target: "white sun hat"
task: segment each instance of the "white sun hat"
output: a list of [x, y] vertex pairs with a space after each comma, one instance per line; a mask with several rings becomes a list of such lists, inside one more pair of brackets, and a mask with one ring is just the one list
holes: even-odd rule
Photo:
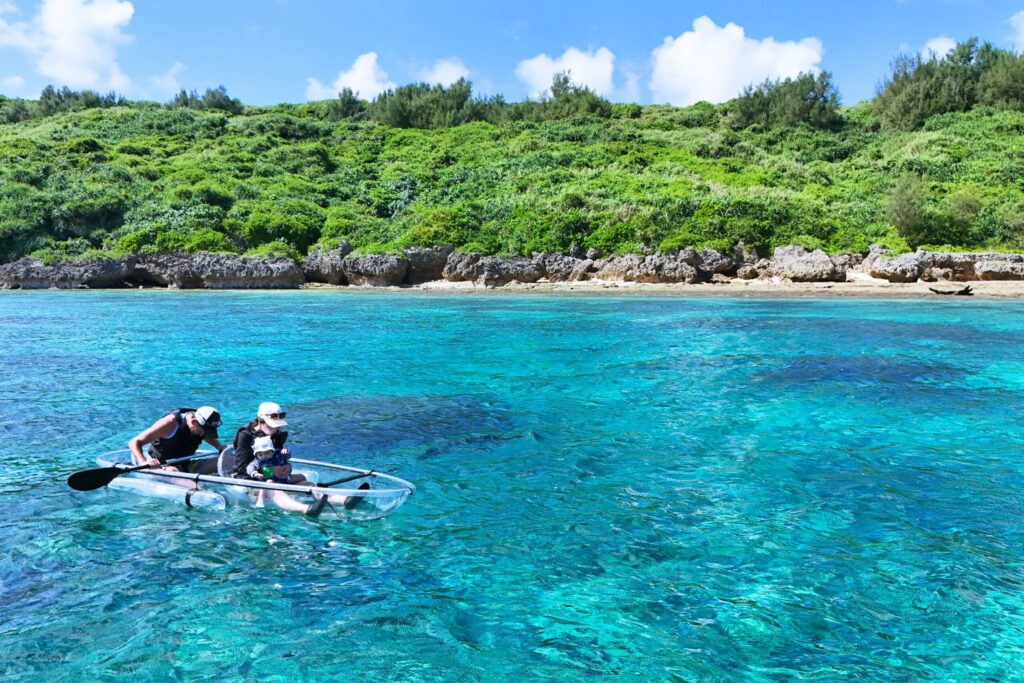
[[280, 428], [288, 425], [284, 418], [286, 413], [279, 404], [272, 402], [262, 402], [258, 409], [258, 417], [262, 419], [265, 424], [272, 428]]
[[253, 445], [253, 452], [256, 454], [275, 450], [271, 437], [265, 436], [255, 438]]

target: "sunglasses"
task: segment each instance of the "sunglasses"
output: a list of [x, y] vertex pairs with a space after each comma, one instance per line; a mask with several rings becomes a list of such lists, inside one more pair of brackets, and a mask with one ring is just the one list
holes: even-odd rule
[[285, 419], [287, 412], [283, 411], [278, 413], [271, 413], [260, 416], [262, 417], [276, 420], [277, 419]]

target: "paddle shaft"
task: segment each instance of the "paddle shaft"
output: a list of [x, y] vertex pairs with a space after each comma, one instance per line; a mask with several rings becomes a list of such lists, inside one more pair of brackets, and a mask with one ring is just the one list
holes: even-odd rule
[[[212, 457], [210, 453], [198, 454], [175, 459], [160, 463], [157, 467], [172, 465], [191, 460]], [[121, 468], [123, 473], [138, 471], [138, 470], [155, 467], [149, 464], [131, 466], [130, 468]]]
[[317, 487], [329, 487], [334, 485], [372, 476], [377, 472], [372, 470], [368, 472], [342, 478], [328, 482], [316, 484]]

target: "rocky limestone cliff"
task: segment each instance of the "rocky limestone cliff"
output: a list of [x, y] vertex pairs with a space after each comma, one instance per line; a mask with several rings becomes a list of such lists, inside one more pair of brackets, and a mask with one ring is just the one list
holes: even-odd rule
[[35, 259], [25, 258], [13, 263], [0, 265], [0, 288], [11, 289], [74, 288], [103, 288], [147, 285], [185, 288], [226, 289], [257, 289], [298, 288], [304, 281], [302, 272], [294, 262], [284, 257], [249, 258], [223, 254], [200, 253], [196, 254], [169, 254], [61, 263], [47, 266]]
[[213, 289], [263, 289], [296, 288], [307, 282], [377, 287], [414, 285], [439, 280], [470, 282], [481, 287], [499, 287], [512, 283], [600, 281], [628, 281], [644, 283], [677, 283], [722, 282], [734, 277], [742, 279], [773, 278], [795, 282], [843, 282], [851, 272], [862, 272], [890, 282], [998, 280], [1024, 280], [1024, 254], [918, 252], [894, 256], [886, 250], [873, 245], [867, 254], [828, 255], [819, 250], [809, 252], [798, 245], [777, 248], [771, 259], [759, 258], [756, 252], [740, 245], [728, 255], [709, 249], [684, 249], [676, 252], [602, 256], [599, 252], [576, 250], [569, 254], [537, 253], [528, 258], [520, 256], [491, 256], [455, 251], [450, 247], [408, 248], [399, 253], [353, 256], [351, 246], [345, 241], [333, 249], [312, 251], [300, 267], [288, 258], [272, 256], [255, 258], [212, 253], [145, 255], [47, 265], [31, 257], [0, 265], [0, 289], [87, 288], [150, 286]]

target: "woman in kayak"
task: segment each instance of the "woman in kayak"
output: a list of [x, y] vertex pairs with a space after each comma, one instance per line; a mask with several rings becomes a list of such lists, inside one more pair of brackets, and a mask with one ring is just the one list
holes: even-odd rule
[[287, 456], [289, 451], [284, 445], [289, 434], [281, 429], [287, 426], [285, 419], [286, 413], [276, 402], [262, 402], [259, 407], [256, 418], [236, 431], [234, 439], [235, 457], [234, 476], [243, 478], [248, 476], [246, 471], [254, 457], [253, 445], [256, 438], [265, 436], [270, 438], [275, 449], [280, 451]]
[[[234, 477], [261, 480], [266, 479], [261, 470], [265, 462], [271, 462], [275, 457], [282, 463], [280, 472], [284, 474], [286, 483], [297, 483], [307, 481], [300, 475], [291, 475], [291, 466], [286, 464], [287, 474], [284, 468], [291, 453], [284, 445], [289, 434], [281, 429], [287, 426], [286, 413], [279, 404], [272, 402], [264, 402], [259, 405], [256, 419], [236, 430], [234, 442], [235, 454]], [[327, 502], [327, 497], [319, 497], [310, 505], [297, 502], [283, 491], [273, 491], [271, 499], [279, 507], [286, 510], [302, 512], [313, 517], [319, 516]], [[261, 490], [256, 504], [261, 505], [263, 501], [263, 492]]]
[[[289, 434], [281, 430], [288, 425], [285, 419], [287, 413], [279, 404], [272, 402], [262, 402], [259, 407], [256, 419], [238, 429], [234, 438], [235, 458], [234, 476], [241, 478], [257, 478], [250, 474], [250, 468], [256, 457], [254, 446], [257, 440], [263, 437], [268, 437], [275, 452], [287, 460], [291, 452], [284, 446]], [[274, 502], [284, 509], [302, 511], [311, 516], [318, 516], [328, 502], [350, 508], [359, 503], [360, 497], [337, 496], [321, 497], [308, 507], [296, 502], [283, 492], [275, 492]], [[280, 505], [281, 496], [289, 502]], [[359, 488], [364, 489], [369, 488], [369, 484], [364, 484]]]
[[[140, 465], [161, 466], [167, 461], [194, 455], [203, 441], [220, 451], [225, 447], [218, 441], [217, 430], [221, 423], [221, 417], [217, 410], [209, 405], [197, 408], [180, 408], [165, 415], [148, 428], [131, 439], [128, 444], [134, 463]], [[206, 474], [215, 471], [216, 461], [197, 460], [182, 464], [178, 467], [164, 465], [165, 469]], [[147, 444], [151, 444], [147, 458], [141, 448]]]

